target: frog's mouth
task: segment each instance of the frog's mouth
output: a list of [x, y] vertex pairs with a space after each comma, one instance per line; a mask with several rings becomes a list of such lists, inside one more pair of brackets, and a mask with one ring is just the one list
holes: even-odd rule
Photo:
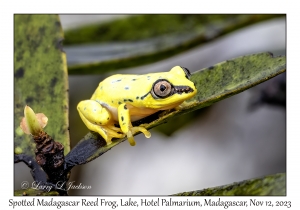
[[183, 93], [189, 93], [194, 91], [195, 90], [188, 86], [173, 86], [172, 90], [170, 95], [176, 94], [180, 94], [181, 95]]

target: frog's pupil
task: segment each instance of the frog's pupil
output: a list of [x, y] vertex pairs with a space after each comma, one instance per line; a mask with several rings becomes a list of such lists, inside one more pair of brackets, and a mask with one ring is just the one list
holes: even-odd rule
[[166, 87], [163, 85], [160, 86], [160, 91], [162, 91], [162, 92], [166, 90]]

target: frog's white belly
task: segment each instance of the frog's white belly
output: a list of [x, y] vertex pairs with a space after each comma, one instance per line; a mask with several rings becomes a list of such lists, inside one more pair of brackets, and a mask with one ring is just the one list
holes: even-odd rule
[[[157, 109], [145, 108], [138, 108], [133, 106], [129, 104], [127, 104], [127, 106], [129, 109], [131, 122], [133, 122], [139, 120], [148, 116], [160, 110]], [[118, 122], [118, 109], [114, 107], [112, 107], [103, 102], [100, 102], [101, 105], [107, 109], [110, 113], [114, 121]]]

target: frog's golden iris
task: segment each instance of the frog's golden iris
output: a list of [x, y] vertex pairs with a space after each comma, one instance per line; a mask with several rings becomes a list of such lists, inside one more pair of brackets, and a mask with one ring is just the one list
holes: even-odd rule
[[[193, 82], [189, 80], [190, 76], [188, 69], [179, 66], [175, 66], [168, 72], [164, 72], [141, 75], [122, 75], [120, 74], [111, 76], [100, 82], [90, 100], [85, 100], [80, 102], [77, 107], [80, 117], [89, 129], [98, 133], [106, 140], [107, 144], [110, 144], [112, 138], [122, 138], [126, 136], [133, 147], [135, 143], [133, 136], [136, 132], [142, 132], [148, 139], [152, 135], [142, 126], [133, 127], [131, 122], [141, 119], [154, 113], [160, 110], [165, 110], [174, 108], [178, 106], [186, 100], [194, 96], [197, 92]], [[114, 126], [119, 122], [120, 128]]]

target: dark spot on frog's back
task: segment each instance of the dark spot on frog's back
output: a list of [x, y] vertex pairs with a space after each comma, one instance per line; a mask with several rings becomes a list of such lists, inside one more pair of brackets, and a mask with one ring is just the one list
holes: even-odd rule
[[117, 79], [119, 80], [114, 80], [110, 82], [113, 83], [114, 83], [122, 81], [122, 79]]
[[139, 96], [137, 96], [136, 99], [139, 99]]
[[124, 117], [122, 116], [121, 115], [121, 120], [124, 121]]
[[128, 99], [129, 102], [133, 102], [133, 100], [132, 99]]
[[24, 72], [25, 72], [24, 68], [20, 67], [21, 68], [17, 69], [14, 75], [15, 78], [22, 78], [24, 76]]
[[128, 90], [129, 90], [129, 87], [127, 86], [123, 89]]
[[132, 78], [132, 81], [136, 81], [135, 77], [133, 80]]

